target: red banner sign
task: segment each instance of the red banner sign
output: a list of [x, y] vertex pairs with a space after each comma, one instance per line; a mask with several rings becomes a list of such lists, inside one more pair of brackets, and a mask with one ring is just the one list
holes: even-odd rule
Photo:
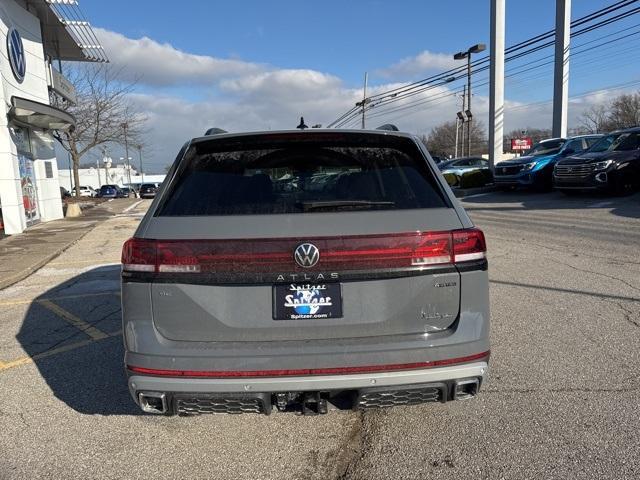
[[532, 148], [532, 140], [530, 137], [527, 137], [523, 138], [511, 139], [511, 150], [516, 151], [528, 150]]

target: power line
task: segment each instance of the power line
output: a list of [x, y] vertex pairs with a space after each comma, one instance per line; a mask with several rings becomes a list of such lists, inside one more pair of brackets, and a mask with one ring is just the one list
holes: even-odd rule
[[[418, 94], [437, 85], [428, 85], [438, 81], [449, 84], [445, 81], [449, 78], [456, 80], [464, 76], [454, 77], [458, 73], [462, 74], [466, 67], [461, 66], [394, 89], [368, 97], [372, 100], [379, 99], [378, 104], [395, 102], [407, 97]], [[577, 27], [637, 2], [639, 0], [622, 0], [602, 9], [595, 11], [572, 22], [571, 27]], [[603, 20], [597, 23], [571, 33], [571, 37], [578, 36], [610, 24], [640, 12], [640, 6]], [[550, 30], [507, 48], [505, 53], [512, 53], [554, 36], [555, 30]], [[550, 41], [506, 58], [505, 62], [512, 61], [553, 45], [556, 41]], [[357, 108], [353, 108], [331, 123], [327, 127], [343, 125], [351, 120]], [[488, 56], [472, 62], [472, 66], [476, 67], [471, 73], [478, 73], [488, 69], [489, 65], [478, 67], [490, 61]]]

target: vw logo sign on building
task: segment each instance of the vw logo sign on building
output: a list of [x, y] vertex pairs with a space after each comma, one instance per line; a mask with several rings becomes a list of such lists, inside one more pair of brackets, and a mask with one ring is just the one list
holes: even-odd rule
[[11, 67], [16, 80], [21, 83], [24, 79], [26, 71], [26, 58], [22, 39], [18, 31], [14, 28], [11, 28], [7, 36], [7, 51]]
[[314, 245], [310, 243], [303, 243], [296, 248], [294, 252], [294, 258], [297, 264], [302, 267], [309, 268], [315, 266], [318, 262], [320, 258], [320, 253], [318, 248]]

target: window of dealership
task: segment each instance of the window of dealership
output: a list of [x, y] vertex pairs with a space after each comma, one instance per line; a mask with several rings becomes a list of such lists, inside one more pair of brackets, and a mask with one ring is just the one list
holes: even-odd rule
[[[51, 131], [73, 129], [75, 121], [71, 115], [51, 105], [52, 101], [59, 102], [74, 101], [73, 87], [60, 73], [61, 61], [105, 61], [104, 55], [95, 55], [78, 41], [79, 35], [77, 28], [91, 28], [84, 24], [72, 28], [73, 22], [66, 22], [56, 5], [64, 4], [59, 0], [3, 0], [0, 5], [0, 233], [11, 234], [19, 233], [36, 223], [61, 218], [63, 213], [58, 177], [54, 138]], [[92, 49], [100, 48], [99, 45], [91, 45]], [[57, 60], [59, 68], [53, 67]]]

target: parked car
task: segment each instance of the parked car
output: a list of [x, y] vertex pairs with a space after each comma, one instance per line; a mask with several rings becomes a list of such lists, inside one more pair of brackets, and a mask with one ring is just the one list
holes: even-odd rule
[[71, 197], [71, 193], [65, 188], [61, 186], [60, 187], [60, 191], [61, 199], [63, 200], [67, 198]]
[[[416, 136], [388, 131], [309, 130], [209, 136], [191, 140], [179, 154], [166, 185], [122, 250], [122, 307], [126, 370], [131, 396], [148, 413], [193, 415], [210, 412], [246, 412], [271, 413], [272, 409], [324, 414], [330, 404], [340, 408], [368, 408], [475, 397], [487, 373], [489, 353], [489, 302], [485, 239], [455, 199]], [[274, 184], [286, 181], [291, 188], [276, 189]]]
[[550, 190], [552, 186], [553, 169], [556, 162], [570, 155], [581, 152], [589, 148], [603, 136], [601, 135], [584, 135], [566, 139], [558, 138], [544, 140], [535, 145], [525, 156], [501, 162], [494, 167], [494, 180], [497, 185], [504, 188], [525, 187], [532, 187], [539, 190]]
[[462, 187], [462, 188], [483, 186], [493, 181], [493, 176], [489, 167], [488, 160], [481, 157], [464, 157], [443, 162], [438, 164], [438, 167], [442, 172], [449, 185], [453, 187]]
[[128, 198], [131, 197], [137, 198], [137, 193], [134, 187], [122, 187], [121, 189], [123, 196]]
[[444, 173], [453, 173], [457, 175], [461, 175], [466, 172], [484, 168], [488, 169], [489, 165], [487, 160], [481, 157], [465, 157], [463, 158], [458, 158], [442, 162], [438, 164], [438, 168]]
[[553, 175], [555, 188], [565, 193], [570, 194], [582, 190], [601, 190], [623, 195], [640, 189], [640, 127], [613, 132], [602, 138], [588, 150], [580, 155], [572, 156], [561, 161], [556, 164]]
[[102, 198], [122, 198], [126, 197], [126, 195], [121, 188], [116, 185], [103, 185], [100, 189], [98, 196]]
[[80, 186], [79, 189], [80, 196], [87, 197], [94, 197], [96, 196], [96, 192], [92, 187], [88, 186]]
[[140, 185], [140, 191], [139, 189], [140, 198], [154, 198], [158, 190], [156, 184], [148, 183]]

